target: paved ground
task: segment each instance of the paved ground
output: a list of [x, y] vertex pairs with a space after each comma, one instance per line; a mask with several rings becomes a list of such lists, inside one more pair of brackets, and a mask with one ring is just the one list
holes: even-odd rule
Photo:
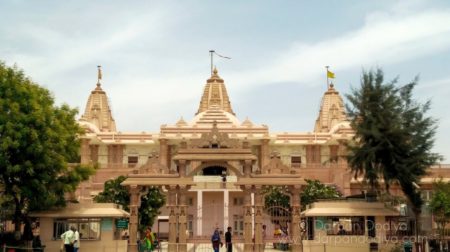
[[[206, 243], [202, 244], [195, 244], [197, 245], [192, 244], [188, 244], [188, 252], [212, 252], [213, 250], [211, 244], [207, 244]], [[268, 252], [278, 252], [283, 251], [278, 249], [274, 249], [272, 245], [271, 244], [267, 244], [265, 250], [263, 251]], [[233, 247], [233, 252], [242, 252], [243, 250], [243, 244], [235, 244]], [[162, 242], [160, 251], [158, 252], [168, 252], [167, 247], [167, 242]], [[225, 247], [220, 248], [220, 252], [224, 252], [226, 251]]]

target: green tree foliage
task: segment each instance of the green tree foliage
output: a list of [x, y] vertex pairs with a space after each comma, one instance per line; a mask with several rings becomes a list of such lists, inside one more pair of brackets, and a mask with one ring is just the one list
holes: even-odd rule
[[446, 224], [450, 222], [450, 182], [443, 182], [442, 179], [434, 183], [433, 188], [433, 195], [430, 202], [429, 206], [434, 216], [434, 220], [438, 224], [438, 228], [442, 238], [443, 236]]
[[[141, 202], [139, 210], [139, 229], [143, 230], [147, 227], [153, 225], [155, 219], [159, 213], [159, 209], [165, 204], [165, 197], [158, 188], [147, 188], [142, 191]], [[115, 179], [113, 179], [106, 181], [104, 186], [104, 190], [97, 195], [94, 199], [96, 202], [105, 203], [114, 203], [122, 206], [124, 210], [129, 211], [129, 207], [130, 199], [129, 193], [126, 187], [125, 187], [120, 184], [128, 178], [124, 176], [120, 176]]]
[[265, 204], [266, 208], [268, 207], [275, 206], [279, 206], [285, 208], [289, 208], [290, 206], [290, 198], [288, 192], [288, 190], [286, 186], [270, 186], [265, 188], [263, 192], [265, 195]]
[[94, 201], [101, 203], [114, 203], [123, 207], [124, 210], [129, 211], [129, 206], [130, 198], [129, 193], [127, 189], [120, 184], [128, 178], [124, 176], [120, 176], [114, 179], [107, 180], [104, 184], [104, 190], [94, 197]]
[[363, 72], [361, 80], [361, 86], [346, 96], [350, 103], [347, 107], [348, 114], [355, 132], [354, 142], [348, 146], [349, 150], [348, 162], [356, 177], [362, 175], [369, 183], [373, 191], [378, 188], [380, 179], [384, 180], [385, 187], [389, 192], [389, 186], [394, 182], [398, 183], [413, 207], [413, 211], [418, 214], [423, 203], [420, 194], [416, 188], [421, 176], [426, 174], [427, 168], [436, 163], [441, 156], [432, 152], [437, 121], [425, 115], [431, 106], [429, 101], [423, 104], [419, 103], [412, 98], [412, 92], [418, 80], [417, 78], [410, 83], [400, 87], [397, 86], [397, 78], [390, 82], [384, 83], [384, 73], [379, 69], [375, 71]]
[[304, 180], [308, 183], [307, 184], [303, 189], [302, 193], [301, 194], [301, 198], [302, 208], [305, 209], [306, 205], [313, 203], [320, 199], [329, 199], [338, 198], [342, 196], [342, 195], [335, 187], [326, 185], [322, 183], [318, 180], [312, 180], [306, 179]]
[[[318, 180], [314, 180], [304, 179], [308, 183], [302, 188], [302, 192], [300, 194], [300, 198], [302, 206], [302, 209], [305, 209], [307, 205], [315, 202], [320, 199], [329, 199], [338, 198], [342, 196], [342, 195], [335, 187], [326, 185], [322, 183]], [[290, 208], [290, 199], [288, 189], [286, 186], [272, 186], [266, 188], [264, 192], [265, 194], [265, 207], [276, 206], [280, 206], [286, 208]]]
[[89, 167], [84, 166], [68, 167], [68, 162], [78, 161], [79, 141], [77, 137], [81, 130], [75, 119], [78, 110], [70, 108], [68, 105], [56, 106], [53, 98], [49, 91], [41, 87], [25, 76], [23, 72], [15, 67], [8, 67], [0, 61], [0, 182], [4, 189], [4, 195], [8, 200], [4, 204], [14, 209], [14, 218], [16, 231], [19, 231], [21, 222], [25, 219], [29, 211], [46, 209], [65, 205], [65, 194], [75, 190], [79, 182], [88, 178], [95, 171]]

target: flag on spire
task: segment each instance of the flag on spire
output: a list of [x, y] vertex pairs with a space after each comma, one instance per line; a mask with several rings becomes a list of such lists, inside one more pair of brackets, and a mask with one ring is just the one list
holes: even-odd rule
[[335, 74], [327, 69], [327, 78], [331, 78], [334, 79], [335, 78]]
[[210, 53], [211, 61], [211, 77], [213, 74], [213, 70], [214, 72], [213, 68], [214, 64], [213, 66], [213, 56], [214, 54], [222, 58], [231, 59], [231, 57], [224, 56], [219, 54], [216, 52], [214, 51], [216, 50], [210, 50], [209, 53]]

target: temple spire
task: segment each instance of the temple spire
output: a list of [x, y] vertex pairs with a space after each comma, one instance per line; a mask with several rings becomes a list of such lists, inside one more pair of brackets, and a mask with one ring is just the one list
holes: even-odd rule
[[98, 78], [97, 82], [96, 87], [91, 93], [86, 104], [85, 111], [80, 120], [88, 122], [96, 126], [99, 131], [104, 131], [115, 132], [116, 130], [115, 120], [113, 119], [111, 110], [107, 95], [105, 91], [101, 87], [101, 83], [102, 75], [101, 66], [97, 66], [98, 70]]
[[[347, 117], [345, 112], [345, 108], [342, 97], [339, 93], [334, 87], [333, 83], [327, 81], [327, 90], [324, 94], [322, 100], [318, 117], [315, 124], [314, 132], [328, 132], [336, 125], [344, 121], [347, 121]], [[327, 71], [327, 77], [334, 78], [334, 73]], [[332, 75], [328, 74], [331, 73]]]
[[197, 114], [198, 114], [207, 110], [221, 110], [225, 111], [234, 115], [224, 82], [224, 81], [218, 74], [218, 70], [214, 66], [211, 77], [207, 80], [201, 100], [199, 108]]

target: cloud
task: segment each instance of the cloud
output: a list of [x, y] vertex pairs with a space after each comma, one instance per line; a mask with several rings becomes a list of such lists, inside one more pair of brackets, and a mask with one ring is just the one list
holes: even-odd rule
[[378, 13], [367, 18], [366, 22], [361, 29], [349, 32], [338, 37], [313, 44], [307, 44], [300, 42], [295, 42], [287, 50], [280, 52], [276, 59], [268, 59], [269, 64], [253, 72], [235, 73], [234, 79], [238, 80], [236, 84], [240, 86], [243, 82], [247, 87], [264, 83], [283, 82], [293, 81], [313, 85], [321, 83], [317, 81], [324, 73], [324, 65], [331, 65], [333, 70], [337, 72], [353, 68], [361, 68], [362, 66], [380, 63], [384, 65], [395, 64], [445, 50], [450, 48], [450, 10], [431, 10], [392, 16]]
[[[322, 84], [320, 80], [324, 75], [324, 66], [329, 64], [336, 73], [351, 69], [359, 69], [364, 66], [376, 64], [389, 65], [403, 62], [445, 50], [450, 48], [450, 18], [450, 10], [429, 10], [420, 12], [410, 12], [393, 15], [379, 13], [368, 16], [365, 23], [360, 29], [348, 32], [338, 37], [313, 44], [306, 44], [299, 41], [293, 42], [290, 48], [279, 52], [277, 57], [267, 59], [267, 64], [256, 70], [227, 72], [226, 78], [227, 86], [232, 89], [237, 89], [241, 92], [262, 85], [283, 82], [300, 83], [312, 86]], [[195, 74], [184, 72], [162, 77], [155, 77], [143, 74], [139, 79], [133, 79], [128, 76], [116, 81], [125, 81], [130, 84], [130, 88], [142, 91], [135, 93], [136, 99], [145, 99], [146, 94], [153, 92], [157, 89], [158, 95], [153, 97], [151, 103], [155, 105], [169, 103], [185, 99], [198, 98], [201, 90], [197, 85], [204, 83], [206, 78], [205, 74]], [[122, 98], [120, 102], [129, 103], [133, 98]]]
[[[165, 32], [176, 19], [171, 16], [175, 10], [169, 11], [167, 6], [159, 5], [152, 8], [138, 8], [134, 11], [118, 10], [120, 6], [116, 6], [114, 14], [99, 13], [95, 8], [78, 8], [74, 14], [67, 11], [60, 13], [58, 11], [46, 13], [48, 17], [43, 19], [36, 15], [31, 15], [31, 19], [21, 20], [14, 26], [0, 26], [0, 32], [10, 35], [8, 37], [0, 40], [5, 45], [0, 51], [9, 62], [19, 62], [22, 67], [30, 71], [38, 68], [39, 79], [48, 80], [55, 76], [64, 74], [68, 71], [90, 64], [95, 65], [107, 58], [127, 53], [131, 47], [135, 47], [141, 43], [154, 44], [159, 43]], [[55, 9], [62, 8], [58, 5]]]

